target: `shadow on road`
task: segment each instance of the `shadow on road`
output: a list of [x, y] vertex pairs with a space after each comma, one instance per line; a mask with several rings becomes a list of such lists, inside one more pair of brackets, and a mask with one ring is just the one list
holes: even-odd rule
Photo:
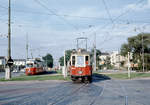
[[108, 80], [112, 79], [111, 78], [105, 75], [96, 73], [93, 73], [93, 82], [98, 82]]

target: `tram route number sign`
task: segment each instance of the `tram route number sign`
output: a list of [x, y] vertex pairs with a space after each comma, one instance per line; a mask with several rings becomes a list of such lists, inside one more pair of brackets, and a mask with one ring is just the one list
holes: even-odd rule
[[10, 58], [7, 62], [8, 67], [9, 66], [12, 66], [14, 62], [13, 59]]

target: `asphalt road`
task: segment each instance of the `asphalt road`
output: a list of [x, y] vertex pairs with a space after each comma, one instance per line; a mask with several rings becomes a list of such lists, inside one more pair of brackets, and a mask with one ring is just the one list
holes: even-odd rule
[[0, 82], [0, 105], [150, 105], [150, 79], [132, 80], [113, 80], [106, 77], [104, 77], [94, 76], [93, 82], [92, 84], [76, 83], [61, 81], [49, 81], [51, 80], [45, 81], [34, 81], [14, 82]]
[[[11, 72], [11, 76], [14, 77], [19, 76], [25, 73], [21, 72], [15, 73]], [[5, 76], [5, 72], [0, 72], [0, 78], [4, 78]]]

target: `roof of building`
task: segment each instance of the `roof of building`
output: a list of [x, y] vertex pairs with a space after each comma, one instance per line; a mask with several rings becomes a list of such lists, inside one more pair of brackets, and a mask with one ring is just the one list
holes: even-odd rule
[[0, 59], [5, 59], [5, 56], [0, 56]]
[[101, 55], [110, 55], [110, 54], [106, 52], [102, 52], [104, 53], [101, 53]]
[[26, 59], [12, 59], [15, 61], [26, 61]]

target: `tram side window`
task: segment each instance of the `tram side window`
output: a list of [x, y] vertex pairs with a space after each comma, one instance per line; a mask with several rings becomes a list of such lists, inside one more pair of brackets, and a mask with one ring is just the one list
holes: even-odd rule
[[85, 56], [85, 61], [88, 61], [89, 60], [89, 56]]
[[86, 65], [88, 65], [89, 57], [90, 56], [85, 56], [85, 61]]
[[74, 67], [75, 63], [75, 56], [72, 56], [72, 64]]

